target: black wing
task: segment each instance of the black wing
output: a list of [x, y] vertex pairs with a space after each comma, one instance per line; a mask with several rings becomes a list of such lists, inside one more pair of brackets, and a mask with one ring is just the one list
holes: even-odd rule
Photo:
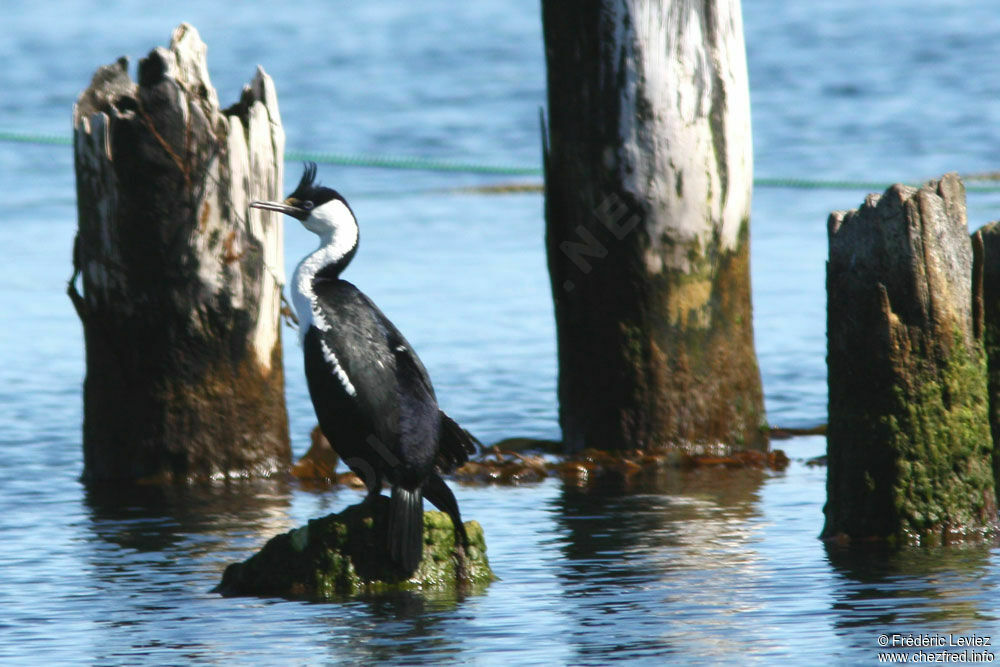
[[331, 281], [317, 280], [313, 285], [321, 319], [316, 323], [329, 325], [320, 334], [320, 339], [333, 352], [355, 392], [353, 400], [358, 416], [369, 421], [374, 435], [393, 453], [411, 467], [427, 468], [432, 460], [440, 426], [436, 397], [427, 371], [404, 337], [372, 301], [352, 284], [344, 280]]

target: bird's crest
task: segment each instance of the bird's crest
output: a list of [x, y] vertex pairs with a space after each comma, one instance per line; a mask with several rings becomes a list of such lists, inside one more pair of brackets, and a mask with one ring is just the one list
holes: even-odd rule
[[312, 199], [312, 193], [319, 187], [316, 182], [317, 164], [311, 161], [304, 163], [304, 171], [299, 183], [294, 191], [289, 195], [288, 199], [300, 201]]
[[309, 216], [311, 209], [316, 208], [334, 199], [341, 201], [351, 211], [345, 199], [336, 191], [322, 185], [316, 181], [317, 167], [316, 162], [305, 162], [304, 171], [300, 181], [295, 190], [286, 198], [285, 203], [295, 207], [301, 207], [301, 215], [295, 216], [302, 220]]

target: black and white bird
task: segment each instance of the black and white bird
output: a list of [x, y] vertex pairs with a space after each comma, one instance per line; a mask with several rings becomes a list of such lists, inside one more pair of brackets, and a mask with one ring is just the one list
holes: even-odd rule
[[293, 277], [293, 300], [298, 317], [308, 388], [323, 433], [347, 465], [365, 481], [370, 499], [380, 494], [384, 480], [391, 484], [388, 543], [392, 560], [407, 574], [414, 572], [421, 559], [423, 547], [423, 501], [424, 497], [450, 516], [461, 545], [469, 545], [455, 497], [440, 475], [467, 461], [479, 442], [439, 409], [428, 372], [402, 334], [364, 293], [340, 277], [358, 248], [359, 228], [351, 208], [339, 193], [316, 182], [316, 165], [308, 162], [298, 187], [282, 202], [253, 201], [251, 207], [284, 213], [299, 220], [305, 228], [319, 236], [319, 248], [300, 262]]

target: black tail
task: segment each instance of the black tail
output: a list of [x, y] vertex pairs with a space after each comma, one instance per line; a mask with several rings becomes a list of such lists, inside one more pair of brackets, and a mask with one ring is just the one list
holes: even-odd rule
[[441, 430], [439, 438], [439, 447], [435, 464], [442, 473], [448, 473], [469, 460], [469, 456], [477, 451], [477, 448], [482, 448], [481, 442], [443, 412], [439, 412], [441, 420]]
[[423, 500], [420, 487], [412, 491], [393, 485], [390, 500], [388, 533], [390, 557], [408, 576], [415, 571], [421, 560], [423, 552]]
[[423, 488], [425, 497], [440, 510], [448, 514], [452, 521], [458, 539], [463, 547], [467, 549], [469, 545], [467, 534], [462, 521], [456, 498], [440, 476], [433, 472], [427, 479]]

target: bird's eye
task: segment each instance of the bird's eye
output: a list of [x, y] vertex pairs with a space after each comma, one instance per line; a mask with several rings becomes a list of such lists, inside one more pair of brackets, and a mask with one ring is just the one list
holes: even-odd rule
[[314, 203], [310, 200], [306, 200], [301, 203], [301, 207], [306, 210], [310, 210], [314, 208]]

